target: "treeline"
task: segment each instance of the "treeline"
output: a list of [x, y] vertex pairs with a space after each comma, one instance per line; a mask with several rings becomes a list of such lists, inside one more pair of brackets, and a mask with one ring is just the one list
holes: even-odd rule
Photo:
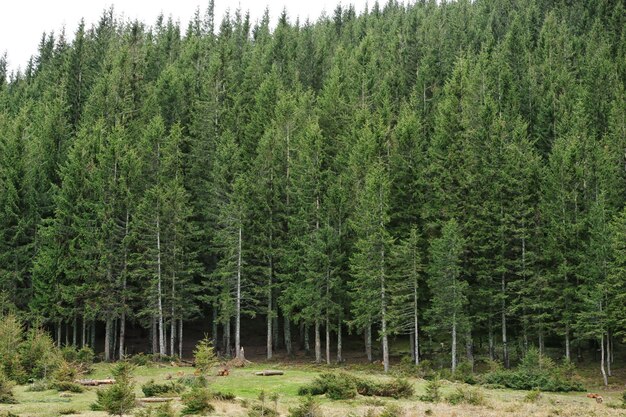
[[293, 353], [292, 332], [299, 330], [319, 361], [342, 360], [342, 335], [349, 331], [363, 335], [368, 358], [372, 359], [372, 344], [379, 340], [385, 369], [389, 367], [389, 337], [410, 335], [413, 357], [446, 352], [454, 369], [460, 356], [487, 355], [509, 365], [511, 355], [535, 344], [543, 352], [547, 338], [558, 343], [567, 359], [591, 341], [611, 363], [614, 343], [625, 332], [626, 262], [626, 14], [623, 1], [490, 0], [449, 2], [421, 1], [405, 5], [392, 1], [357, 14], [353, 7], [340, 7], [315, 22], [297, 20], [284, 11], [273, 28], [267, 13], [255, 23], [241, 10], [230, 11], [216, 26], [211, 2], [205, 12], [197, 12], [186, 28], [161, 17], [151, 27], [139, 21], [122, 21], [109, 9], [92, 28], [81, 24], [71, 40], [64, 32], [43, 34], [38, 52], [21, 72], [6, 74], [6, 56], [0, 66], [0, 307], [54, 330], [57, 343], [94, 344], [95, 323], [105, 323], [105, 359], [124, 355], [127, 323], [149, 329], [154, 353], [181, 353], [184, 323], [201, 317], [223, 352], [240, 352], [242, 316], [265, 318], [268, 359], [277, 347]]

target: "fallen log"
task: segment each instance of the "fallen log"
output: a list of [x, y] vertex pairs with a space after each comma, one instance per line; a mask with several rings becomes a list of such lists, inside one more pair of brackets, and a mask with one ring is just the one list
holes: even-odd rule
[[138, 399], [140, 402], [149, 403], [159, 403], [168, 402], [176, 400], [180, 400], [180, 397], [147, 397], [143, 398]]
[[279, 370], [265, 370], [263, 371], [255, 372], [255, 375], [260, 376], [271, 376], [284, 375], [284, 372]]
[[112, 384], [116, 383], [114, 379], [99, 379], [101, 380], [93, 379], [83, 379], [79, 380], [74, 381], [80, 385], [87, 386], [95, 386]]

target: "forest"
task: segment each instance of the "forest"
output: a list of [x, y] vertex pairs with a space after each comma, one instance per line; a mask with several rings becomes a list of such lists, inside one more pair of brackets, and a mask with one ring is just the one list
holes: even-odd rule
[[0, 62], [0, 315], [15, 314], [30, 325], [45, 327], [59, 344], [90, 345], [108, 360], [124, 357], [129, 328], [145, 328], [152, 353], [182, 356], [186, 325], [193, 323], [211, 336], [218, 351], [235, 356], [249, 344], [245, 323], [261, 323], [267, 360], [281, 350], [292, 356], [301, 337], [317, 363], [343, 362], [347, 338], [357, 340], [370, 361], [381, 360], [386, 372], [391, 367], [390, 344], [408, 338], [413, 363], [437, 356], [453, 369], [480, 356], [499, 360], [507, 369], [532, 347], [571, 360], [596, 360], [605, 380], [626, 332], [626, 9], [621, 0], [475, 0], [372, 3], [364, 12], [342, 5], [313, 21], [302, 21], [285, 9], [273, 25], [270, 10], [256, 22], [242, 9], [216, 17], [212, 0], [184, 26], [162, 15], [156, 22], [125, 21], [111, 8], [91, 27], [82, 22], [75, 33], [43, 33], [36, 55], [21, 70], [8, 72], [6, 53]]

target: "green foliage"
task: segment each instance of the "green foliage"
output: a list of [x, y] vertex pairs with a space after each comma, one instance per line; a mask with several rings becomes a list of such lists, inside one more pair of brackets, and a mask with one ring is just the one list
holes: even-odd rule
[[85, 391], [82, 386], [73, 381], [80, 378], [81, 372], [77, 365], [73, 362], [69, 362], [66, 360], [61, 360], [59, 365], [52, 375], [52, 382], [51, 387], [59, 391], [81, 392]]
[[141, 388], [142, 391], [146, 397], [169, 396], [173, 396], [177, 395], [181, 393], [185, 390], [185, 386], [179, 382], [172, 382], [161, 384], [155, 383], [154, 379], [142, 385]]
[[379, 417], [403, 417], [405, 414], [404, 409], [398, 405], [394, 404], [388, 404], [383, 410], [381, 414], [379, 414]]
[[206, 335], [205, 338], [198, 342], [194, 350], [194, 357], [195, 367], [205, 376], [209, 373], [211, 368], [217, 364], [217, 360], [211, 340]]
[[491, 384], [519, 390], [532, 390], [536, 389], [541, 391], [552, 392], [584, 391], [583, 385], [578, 381], [574, 379], [568, 378], [562, 374], [560, 370], [556, 369], [539, 369], [531, 370], [520, 369], [516, 370], [503, 370], [488, 373], [484, 375], [483, 380], [486, 384]]
[[68, 415], [75, 414], [79, 414], [79, 413], [76, 409], [70, 408], [67, 408], [59, 410], [59, 414], [62, 415]]
[[204, 415], [213, 411], [216, 408], [209, 402], [213, 400], [212, 392], [205, 388], [194, 388], [182, 396], [182, 402], [184, 406], [183, 410], [181, 411], [181, 415], [199, 414]]
[[152, 362], [152, 357], [142, 352], [131, 356], [128, 359], [129, 362], [136, 366], [147, 366], [151, 364]]
[[323, 415], [320, 408], [319, 403], [314, 397], [309, 395], [304, 398], [300, 400], [300, 402], [296, 408], [290, 408], [288, 417], [322, 417]]
[[[38, 379], [45, 378], [55, 370], [59, 365], [61, 361], [61, 355], [48, 333], [41, 329], [37, 328], [32, 328], [27, 334], [25, 339], [19, 346], [20, 362], [27, 378]], [[24, 382], [21, 378], [17, 380], [21, 383]]]
[[35, 380], [35, 381], [27, 386], [26, 391], [29, 392], [41, 392], [50, 389], [50, 384], [46, 381], [48, 380]]
[[483, 392], [480, 388], [474, 387], [457, 387], [454, 392], [448, 395], [446, 399], [450, 404], [455, 405], [462, 404], [466, 404], [478, 406], [483, 406], [487, 403]]

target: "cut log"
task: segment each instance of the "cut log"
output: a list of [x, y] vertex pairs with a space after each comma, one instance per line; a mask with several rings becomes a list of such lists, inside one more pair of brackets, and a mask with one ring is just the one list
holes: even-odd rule
[[284, 372], [279, 370], [265, 370], [263, 371], [255, 372], [255, 375], [260, 376], [273, 376], [284, 375]]
[[180, 400], [180, 397], [147, 397], [143, 398], [139, 399], [140, 402], [149, 403], [157, 403], [170, 402], [176, 400]]
[[112, 384], [116, 383], [114, 379], [99, 379], [101, 380], [93, 379], [83, 379], [79, 380], [74, 381], [80, 385], [87, 386], [95, 386]]

